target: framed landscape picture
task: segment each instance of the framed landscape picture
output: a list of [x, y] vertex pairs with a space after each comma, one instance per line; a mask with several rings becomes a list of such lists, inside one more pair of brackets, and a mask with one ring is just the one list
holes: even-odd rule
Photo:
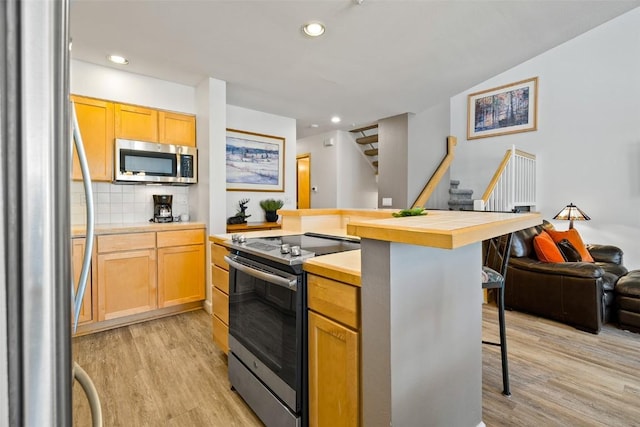
[[468, 95], [468, 120], [467, 139], [474, 139], [520, 132], [533, 131], [537, 129], [537, 95], [538, 77], [521, 81]]
[[231, 129], [227, 129], [226, 138], [226, 180], [227, 190], [234, 191], [265, 191], [284, 192], [284, 176], [285, 138]]

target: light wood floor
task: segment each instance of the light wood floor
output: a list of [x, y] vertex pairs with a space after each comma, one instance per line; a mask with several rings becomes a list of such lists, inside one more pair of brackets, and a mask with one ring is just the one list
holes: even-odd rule
[[[640, 335], [622, 331], [609, 325], [598, 335], [582, 332], [561, 324], [515, 312], [507, 312], [507, 320], [512, 396], [508, 398], [501, 395], [502, 390], [499, 349], [483, 345], [483, 420], [487, 426], [640, 426]], [[226, 357], [212, 344], [210, 317], [203, 311], [197, 311], [74, 339], [74, 357], [93, 379], [101, 396], [105, 426], [262, 426], [260, 422], [235, 393], [231, 392], [226, 373]], [[88, 426], [90, 418], [87, 404], [77, 383], [74, 387], [74, 426]], [[497, 339], [497, 318], [494, 306], [484, 306], [483, 329], [485, 339]]]

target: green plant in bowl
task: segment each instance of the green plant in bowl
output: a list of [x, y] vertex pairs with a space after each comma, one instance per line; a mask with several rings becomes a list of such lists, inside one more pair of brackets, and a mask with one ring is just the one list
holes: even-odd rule
[[266, 199], [259, 202], [260, 206], [265, 212], [265, 218], [267, 222], [275, 222], [278, 220], [278, 216], [275, 212], [279, 209], [284, 205], [284, 201], [280, 200], [272, 199]]
[[396, 217], [417, 216], [423, 215], [427, 215], [427, 211], [424, 208], [420, 207], [415, 207], [417, 208], [405, 209], [401, 210], [397, 212], [392, 213], [392, 216]]

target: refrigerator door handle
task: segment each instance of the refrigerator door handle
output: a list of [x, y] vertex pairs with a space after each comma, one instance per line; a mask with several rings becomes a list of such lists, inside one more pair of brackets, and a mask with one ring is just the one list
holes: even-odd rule
[[[72, 101], [71, 108], [73, 123], [73, 137], [80, 163], [86, 200], [86, 239], [84, 255], [81, 273], [78, 285], [78, 290], [74, 300], [74, 314], [73, 331], [76, 332], [81, 307], [86, 289], [95, 236], [94, 227], [94, 213], [93, 194], [89, 169], [82, 139], [80, 132], [75, 109], [75, 105]], [[100, 399], [96, 389], [90, 377], [80, 366], [76, 361], [73, 365], [73, 376], [81, 385], [87, 397], [91, 409], [92, 421], [93, 427], [102, 427], [102, 415]], [[73, 295], [74, 285], [72, 282], [72, 297]]]
[[[83, 262], [78, 286], [78, 290], [74, 300], [74, 314], [73, 331], [75, 333], [86, 288], [94, 242], [94, 214], [93, 192], [91, 186], [91, 179], [87, 160], [79, 127], [75, 108], [75, 104], [71, 102], [73, 137], [77, 152], [82, 173], [86, 202], [86, 241]], [[72, 294], [73, 296], [74, 287], [72, 283]]]
[[92, 427], [102, 427], [102, 416], [100, 400], [98, 393], [90, 377], [80, 366], [77, 362], [74, 362], [73, 367], [73, 371], [74, 379], [79, 382], [85, 392], [91, 409], [92, 421]]

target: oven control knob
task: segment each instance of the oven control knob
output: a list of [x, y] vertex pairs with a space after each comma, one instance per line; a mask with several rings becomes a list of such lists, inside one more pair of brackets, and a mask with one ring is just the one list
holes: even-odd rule
[[282, 254], [286, 254], [290, 253], [291, 247], [290, 248], [290, 244], [287, 243], [280, 245], [280, 251]]
[[297, 246], [290, 246], [291, 256], [300, 256], [301, 254], [301, 250], [300, 246], [299, 246], [295, 245]]

